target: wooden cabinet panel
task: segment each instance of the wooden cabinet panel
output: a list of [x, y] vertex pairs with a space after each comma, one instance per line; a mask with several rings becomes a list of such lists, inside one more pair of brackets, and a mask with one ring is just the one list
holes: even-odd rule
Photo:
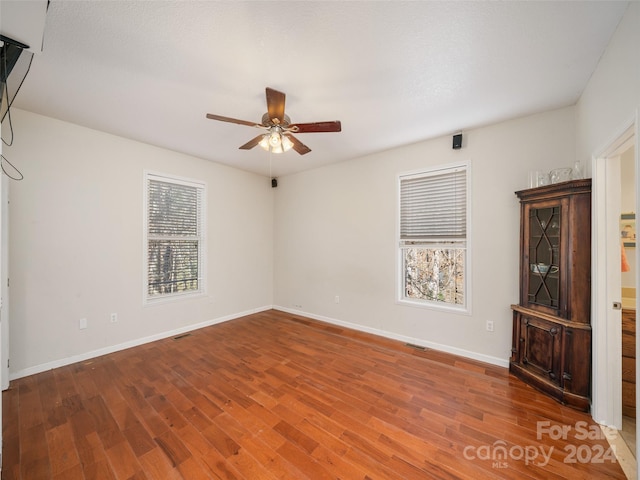
[[635, 358], [635, 334], [631, 335], [629, 334], [625, 334], [625, 332], [623, 329], [622, 342], [622, 356], [625, 357]]
[[563, 352], [564, 357], [563, 376], [563, 388], [566, 392], [586, 398], [590, 398], [591, 378], [591, 329], [582, 325], [574, 327], [566, 327], [565, 330]]
[[636, 418], [636, 395], [635, 382], [631, 383], [631, 382], [622, 381], [622, 411], [623, 415], [634, 418]]
[[590, 311], [591, 307], [591, 179], [565, 182], [516, 192], [521, 202], [520, 246], [520, 284], [519, 305], [512, 305], [514, 320], [512, 355], [509, 370], [520, 378], [562, 402], [583, 410], [590, 409], [591, 349]]
[[559, 385], [561, 384], [561, 367], [562, 327], [555, 323], [533, 317], [523, 317], [521, 330], [522, 340], [522, 363], [525, 368], [536, 374], [546, 378], [553, 383]]
[[635, 315], [635, 310], [624, 309], [622, 312], [622, 357], [630, 357], [635, 359], [635, 338], [636, 334]]
[[636, 310], [624, 309], [622, 313], [622, 410], [623, 415], [635, 418], [636, 414]]
[[622, 357], [622, 380], [632, 383], [635, 383], [635, 371], [636, 373], [635, 364], [635, 358], [627, 357]]

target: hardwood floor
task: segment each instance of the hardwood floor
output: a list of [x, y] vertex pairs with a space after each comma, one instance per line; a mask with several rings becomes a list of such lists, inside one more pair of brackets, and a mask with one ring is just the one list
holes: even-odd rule
[[564, 479], [625, 478], [620, 466], [607, 455], [609, 446], [589, 416], [556, 403], [508, 374], [507, 369], [488, 365], [276, 311], [268, 311], [210, 327], [14, 381], [3, 395], [4, 435], [2, 479], [189, 479], [485, 479]]

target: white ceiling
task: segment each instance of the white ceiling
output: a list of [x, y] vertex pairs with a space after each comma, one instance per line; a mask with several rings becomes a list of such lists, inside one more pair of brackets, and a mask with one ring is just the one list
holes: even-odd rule
[[[629, 2], [605, 1], [538, 2], [324, 1], [52, 1], [47, 12], [42, 53], [35, 55], [30, 73], [14, 103], [15, 107], [265, 175], [283, 175], [528, 114], [574, 104], [585, 87]], [[305, 133], [296, 137], [313, 150], [303, 157], [293, 151], [273, 157], [258, 147], [246, 152], [237, 148], [260, 133], [251, 127], [207, 120], [206, 112], [258, 122], [266, 109], [264, 88], [268, 86], [287, 93], [286, 111], [294, 123], [342, 120], [342, 133]]]

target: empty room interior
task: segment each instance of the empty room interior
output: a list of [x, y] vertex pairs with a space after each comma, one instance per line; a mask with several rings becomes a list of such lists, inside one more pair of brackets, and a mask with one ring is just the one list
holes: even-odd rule
[[463, 1], [140, 1], [0, 0], [1, 71], [0, 350], [2, 479], [241, 479], [637, 479], [637, 346], [635, 320], [640, 265], [636, 245], [640, 116], [640, 1], [467, 2]]

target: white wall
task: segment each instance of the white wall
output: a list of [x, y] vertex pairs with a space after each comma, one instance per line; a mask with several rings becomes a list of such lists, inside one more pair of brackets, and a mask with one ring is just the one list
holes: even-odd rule
[[[621, 180], [621, 212], [636, 212], [636, 204], [635, 191], [636, 187], [635, 164], [635, 148], [630, 148], [620, 156]], [[631, 270], [621, 273], [621, 281], [622, 287], [632, 288], [636, 288], [636, 267], [635, 248], [625, 248], [626, 258]]]
[[577, 158], [584, 164], [591, 165], [592, 156], [600, 153], [626, 129], [634, 119], [636, 110], [640, 105], [640, 23], [640, 2], [631, 2], [589, 82], [576, 106], [576, 120]]
[[[611, 150], [613, 142], [631, 127], [638, 129], [634, 123], [640, 104], [640, 55], [638, 47], [640, 43], [640, 2], [630, 2], [628, 8], [576, 106], [576, 151], [579, 159], [591, 166], [593, 157], [604, 155], [606, 150]], [[597, 174], [594, 179], [594, 226], [599, 235], [594, 235], [594, 262], [592, 266], [592, 377], [592, 417], [601, 424], [621, 426], [621, 381], [620, 360], [621, 339], [619, 315], [611, 310], [611, 298], [607, 286], [610, 282], [607, 272], [607, 245], [599, 225], [606, 225], [606, 170], [602, 161], [597, 161]], [[636, 214], [640, 212], [638, 205], [638, 186], [636, 186]], [[634, 141], [638, 145], [637, 133]], [[636, 260], [639, 250], [635, 249]], [[638, 161], [636, 148], [636, 166]], [[638, 272], [636, 268], [636, 286]], [[640, 398], [640, 389], [636, 397]]]
[[[11, 111], [16, 143], [5, 151], [24, 175], [24, 181], [11, 183], [10, 265], [11, 271], [11, 373], [13, 378], [117, 347], [236, 315], [272, 305], [273, 287], [273, 193], [267, 178], [199, 159], [15, 109]], [[207, 183], [208, 286], [206, 296], [143, 307], [143, 173], [145, 169], [201, 180]], [[77, 323], [83, 317], [88, 319], [88, 328], [80, 331]], [[110, 312], [118, 312], [119, 322], [109, 323]]]
[[[574, 109], [570, 107], [465, 132], [462, 150], [452, 150], [450, 136], [403, 147], [351, 161], [281, 178], [275, 196], [275, 305], [286, 310], [300, 310], [310, 316], [392, 336], [505, 365], [510, 354], [512, 323], [511, 304], [518, 303], [519, 203], [513, 191], [527, 188], [527, 172], [532, 169], [548, 170], [574, 164]], [[472, 316], [396, 304], [396, 226], [397, 216], [396, 182], [398, 173], [460, 161], [471, 160], [472, 200]], [[495, 332], [487, 332], [484, 325], [487, 320], [495, 321]], [[341, 299], [337, 305], [333, 299], [336, 295]]]

